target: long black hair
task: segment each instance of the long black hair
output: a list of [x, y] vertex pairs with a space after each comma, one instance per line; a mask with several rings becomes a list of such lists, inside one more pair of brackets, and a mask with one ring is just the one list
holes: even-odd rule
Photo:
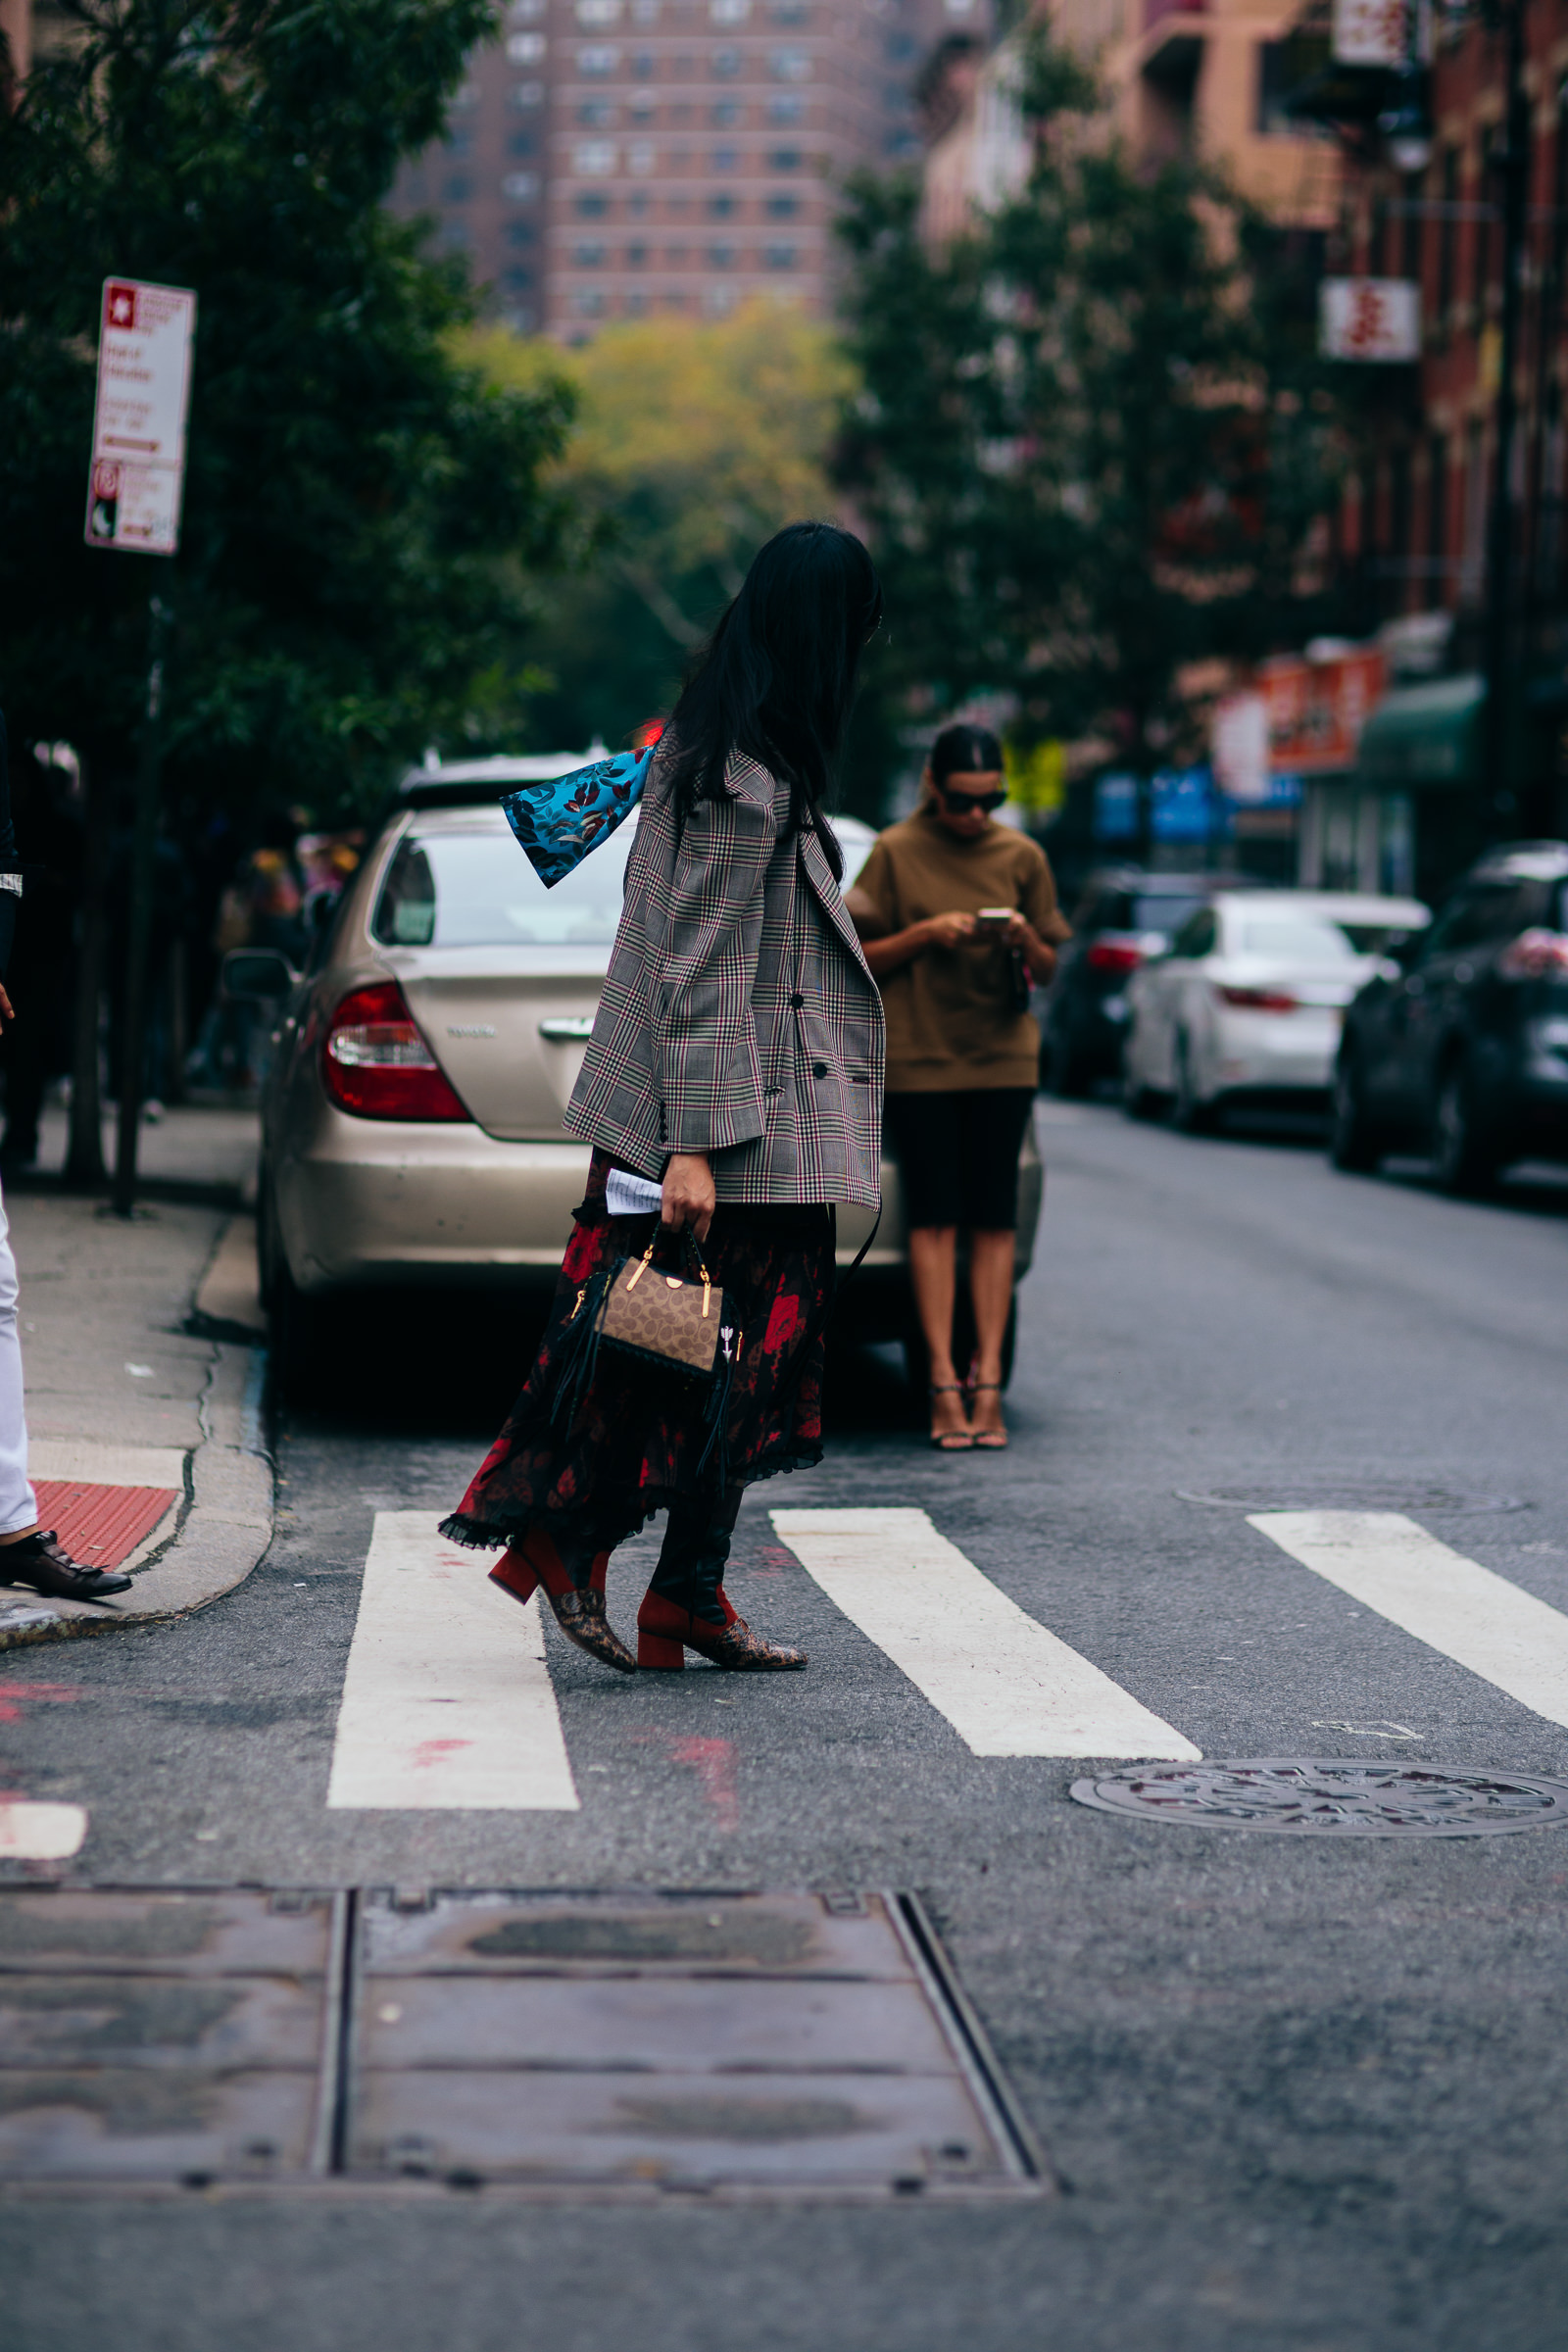
[[698, 799], [721, 795], [726, 760], [736, 749], [790, 784], [792, 824], [815, 831], [837, 879], [842, 877], [842, 854], [820, 814], [852, 709], [860, 652], [882, 618], [882, 592], [870, 556], [858, 537], [829, 522], [798, 522], [784, 527], [759, 551], [740, 590], [704, 649], [671, 716], [669, 788], [684, 817]]

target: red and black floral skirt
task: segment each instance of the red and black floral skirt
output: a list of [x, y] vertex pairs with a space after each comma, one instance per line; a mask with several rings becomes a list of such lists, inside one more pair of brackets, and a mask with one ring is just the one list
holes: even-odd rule
[[657, 1223], [653, 1216], [610, 1218], [604, 1203], [611, 1159], [596, 1151], [537, 1357], [512, 1414], [442, 1534], [474, 1547], [501, 1547], [531, 1527], [594, 1526], [596, 1543], [611, 1549], [677, 1496], [697, 1499], [820, 1461], [824, 1338], [834, 1277], [834, 1222], [826, 1206], [719, 1204], [703, 1254], [741, 1333], [716, 1444], [698, 1392], [678, 1375], [602, 1348], [587, 1390], [563, 1414], [564, 1333], [585, 1284], [645, 1250]]

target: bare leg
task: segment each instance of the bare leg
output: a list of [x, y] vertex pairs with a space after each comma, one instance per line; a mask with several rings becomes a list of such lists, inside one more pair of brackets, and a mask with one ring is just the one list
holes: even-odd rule
[[955, 1228], [912, 1228], [908, 1236], [909, 1269], [916, 1306], [929, 1359], [931, 1429], [933, 1439], [951, 1438], [968, 1444], [968, 1425], [952, 1356], [956, 1281], [956, 1233]]
[[1005, 1427], [1001, 1404], [1002, 1351], [1012, 1296], [1016, 1239], [1011, 1229], [973, 1231], [970, 1236], [969, 1282], [977, 1339], [973, 1429], [989, 1439], [992, 1450], [999, 1436], [1005, 1443]]

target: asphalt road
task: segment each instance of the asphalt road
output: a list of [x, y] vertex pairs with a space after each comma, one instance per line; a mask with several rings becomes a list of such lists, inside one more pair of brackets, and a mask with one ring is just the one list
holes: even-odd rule
[[[805, 1677], [612, 1679], [549, 1634], [549, 1654], [580, 1812], [328, 1812], [323, 1796], [373, 1513], [451, 1507], [513, 1385], [508, 1333], [475, 1314], [377, 1335], [340, 1413], [284, 1429], [279, 1531], [270, 1557], [231, 1600], [173, 1628], [0, 1660], [0, 1781], [91, 1810], [79, 1871], [100, 1881], [426, 1884], [529, 1886], [907, 1886], [921, 1890], [1067, 2193], [1028, 2205], [653, 2211], [466, 2199], [347, 2208], [238, 2196], [155, 2204], [86, 2192], [0, 2206], [1, 2338], [10, 2352], [274, 2352], [640, 2348], [638, 2352], [943, 2352], [1053, 2345], [1083, 2352], [1555, 2352], [1568, 2278], [1568, 1834], [1353, 1845], [1126, 1822], [1070, 1802], [1071, 1762], [973, 1756], [945, 1719], [775, 1543], [766, 1507], [915, 1505], [999, 1588], [1210, 1757], [1396, 1756], [1568, 1775], [1566, 1733], [1295, 1562], [1247, 1523], [1247, 1510], [1312, 1502], [1402, 1509], [1454, 1549], [1568, 1612], [1568, 1192], [1545, 1181], [1480, 1205], [1436, 1198], [1414, 1172], [1345, 1179], [1298, 1141], [1184, 1139], [1099, 1107], [1042, 1106], [1050, 1188], [1037, 1268], [1025, 1292], [1006, 1455], [937, 1457], [906, 1423], [891, 1364], [866, 1356], [839, 1368], [838, 1438], [823, 1468], [757, 1492], [744, 1511], [731, 1589], [753, 1623], [808, 1646]], [[629, 1629], [641, 1583], [631, 1560], [612, 1570], [611, 1613]]]

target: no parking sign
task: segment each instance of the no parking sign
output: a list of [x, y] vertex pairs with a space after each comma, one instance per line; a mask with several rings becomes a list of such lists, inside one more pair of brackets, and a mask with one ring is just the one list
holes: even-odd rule
[[185, 434], [196, 301], [194, 291], [112, 277], [104, 283], [92, 462], [85, 532], [87, 544], [171, 556], [177, 551], [185, 454]]

